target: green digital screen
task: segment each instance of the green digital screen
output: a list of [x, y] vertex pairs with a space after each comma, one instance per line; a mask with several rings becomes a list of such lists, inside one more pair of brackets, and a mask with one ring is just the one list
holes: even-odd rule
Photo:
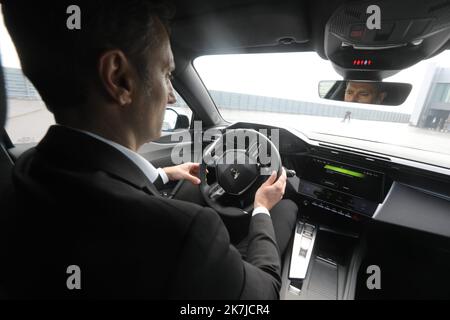
[[343, 168], [330, 165], [325, 165], [325, 169], [336, 172], [354, 177], [360, 178], [364, 178], [365, 176], [365, 175], [359, 172], [358, 172]]

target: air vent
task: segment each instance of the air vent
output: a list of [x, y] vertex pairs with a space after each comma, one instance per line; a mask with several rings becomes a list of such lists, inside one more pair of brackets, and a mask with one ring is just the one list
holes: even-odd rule
[[326, 148], [331, 148], [329, 149], [323, 149], [321, 150], [326, 150], [330, 153], [333, 151], [342, 151], [341, 155], [345, 156], [346, 157], [355, 157], [359, 159], [359, 160], [368, 161], [387, 161], [391, 162], [391, 158], [376, 155], [375, 157], [374, 155], [367, 153], [361, 152], [358, 150], [353, 151], [336, 146], [319, 143], [320, 146]]

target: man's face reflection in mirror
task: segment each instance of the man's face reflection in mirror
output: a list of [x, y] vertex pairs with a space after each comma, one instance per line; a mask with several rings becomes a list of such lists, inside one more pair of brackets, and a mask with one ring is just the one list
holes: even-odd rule
[[369, 104], [382, 104], [386, 96], [386, 92], [381, 91], [380, 86], [374, 83], [364, 82], [348, 81], [345, 93], [344, 102], [353, 102]]

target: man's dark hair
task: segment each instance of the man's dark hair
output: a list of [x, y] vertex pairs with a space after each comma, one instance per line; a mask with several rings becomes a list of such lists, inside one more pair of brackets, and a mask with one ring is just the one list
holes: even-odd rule
[[[51, 111], [55, 113], [61, 108], [77, 107], [86, 101], [89, 87], [98, 80], [96, 70], [99, 56], [108, 49], [121, 49], [139, 72], [142, 80], [146, 80], [145, 75], [148, 65], [148, 51], [160, 41], [155, 26], [155, 19], [159, 19], [168, 30], [168, 21], [172, 14], [171, 8], [161, 1], [141, 0], [60, 0], [48, 1], [2, 0], [2, 9], [6, 26], [16, 46], [24, 74], [30, 79]], [[71, 30], [67, 29], [67, 20], [70, 16], [66, 10], [71, 5], [78, 5], [81, 12], [81, 30]]]

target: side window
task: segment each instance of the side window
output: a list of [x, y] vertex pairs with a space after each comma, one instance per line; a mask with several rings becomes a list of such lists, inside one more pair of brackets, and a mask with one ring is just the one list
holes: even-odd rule
[[14, 144], [35, 143], [39, 142], [43, 138], [49, 127], [55, 123], [54, 117], [47, 109], [44, 103], [30, 82], [28, 81], [19, 68], [4, 67], [7, 101], [8, 99], [8, 113], [7, 117], [6, 130], [10, 138]]
[[43, 137], [51, 125], [55, 123], [53, 115], [49, 112], [36, 90], [22, 72], [20, 63], [14, 46], [4, 24], [3, 17], [0, 12], [0, 46], [6, 89], [6, 94], [8, 102], [8, 111], [6, 127], [6, 131], [14, 144], [33, 143], [39, 142]]

